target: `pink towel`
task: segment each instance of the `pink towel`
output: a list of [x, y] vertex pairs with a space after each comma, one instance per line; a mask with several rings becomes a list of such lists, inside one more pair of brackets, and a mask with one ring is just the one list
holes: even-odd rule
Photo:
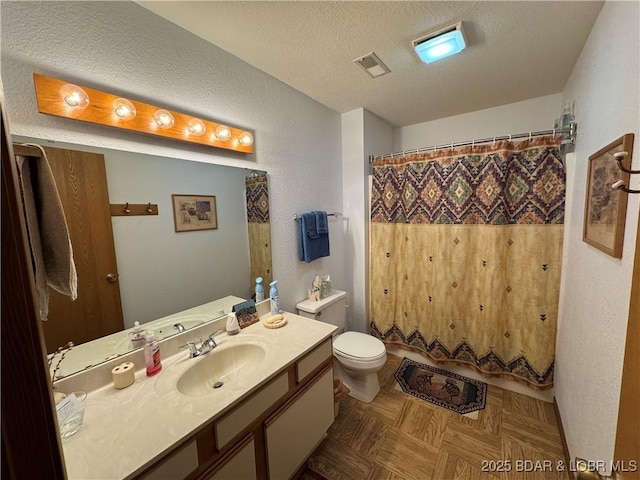
[[39, 148], [42, 152], [42, 158], [20, 156], [16, 156], [21, 183], [23, 200], [30, 245], [35, 272], [36, 287], [39, 301], [40, 316], [43, 321], [47, 321], [49, 297], [48, 286], [74, 300], [77, 298], [77, 275], [73, 258], [73, 253], [66, 220], [54, 178], [44, 150], [39, 145], [28, 145]]

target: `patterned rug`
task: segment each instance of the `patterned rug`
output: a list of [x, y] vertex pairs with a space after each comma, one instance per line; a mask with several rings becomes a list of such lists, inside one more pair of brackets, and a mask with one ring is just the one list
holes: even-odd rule
[[448, 409], [460, 414], [467, 414], [486, 408], [486, 393], [487, 385], [482, 382], [414, 361], [405, 357], [394, 375], [396, 380], [403, 392], [431, 403]]

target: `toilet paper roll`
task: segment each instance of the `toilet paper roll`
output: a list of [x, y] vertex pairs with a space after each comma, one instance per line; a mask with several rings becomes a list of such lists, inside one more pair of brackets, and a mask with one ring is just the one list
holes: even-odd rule
[[120, 389], [125, 388], [133, 384], [135, 380], [135, 376], [134, 365], [132, 362], [125, 362], [117, 366], [112, 369], [113, 384], [116, 389]]

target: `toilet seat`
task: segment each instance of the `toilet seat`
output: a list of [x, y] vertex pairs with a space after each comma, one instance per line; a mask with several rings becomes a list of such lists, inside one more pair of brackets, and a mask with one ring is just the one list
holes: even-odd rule
[[333, 339], [333, 350], [335, 355], [342, 358], [356, 362], [375, 363], [384, 358], [386, 359], [386, 349], [382, 341], [370, 335], [358, 332], [344, 332]]

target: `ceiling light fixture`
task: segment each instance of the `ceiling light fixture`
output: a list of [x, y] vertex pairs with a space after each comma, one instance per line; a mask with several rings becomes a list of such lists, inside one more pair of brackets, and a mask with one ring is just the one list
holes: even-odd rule
[[429, 34], [420, 38], [413, 40], [412, 45], [420, 59], [425, 63], [430, 63], [457, 53], [466, 48], [466, 43], [462, 27], [462, 21], [456, 24]]
[[196, 117], [192, 114], [187, 114], [105, 92], [69, 83], [63, 80], [48, 77], [34, 73], [33, 77], [38, 108], [40, 113], [102, 125], [197, 144], [245, 153], [253, 153], [253, 135], [244, 128], [238, 128]]

